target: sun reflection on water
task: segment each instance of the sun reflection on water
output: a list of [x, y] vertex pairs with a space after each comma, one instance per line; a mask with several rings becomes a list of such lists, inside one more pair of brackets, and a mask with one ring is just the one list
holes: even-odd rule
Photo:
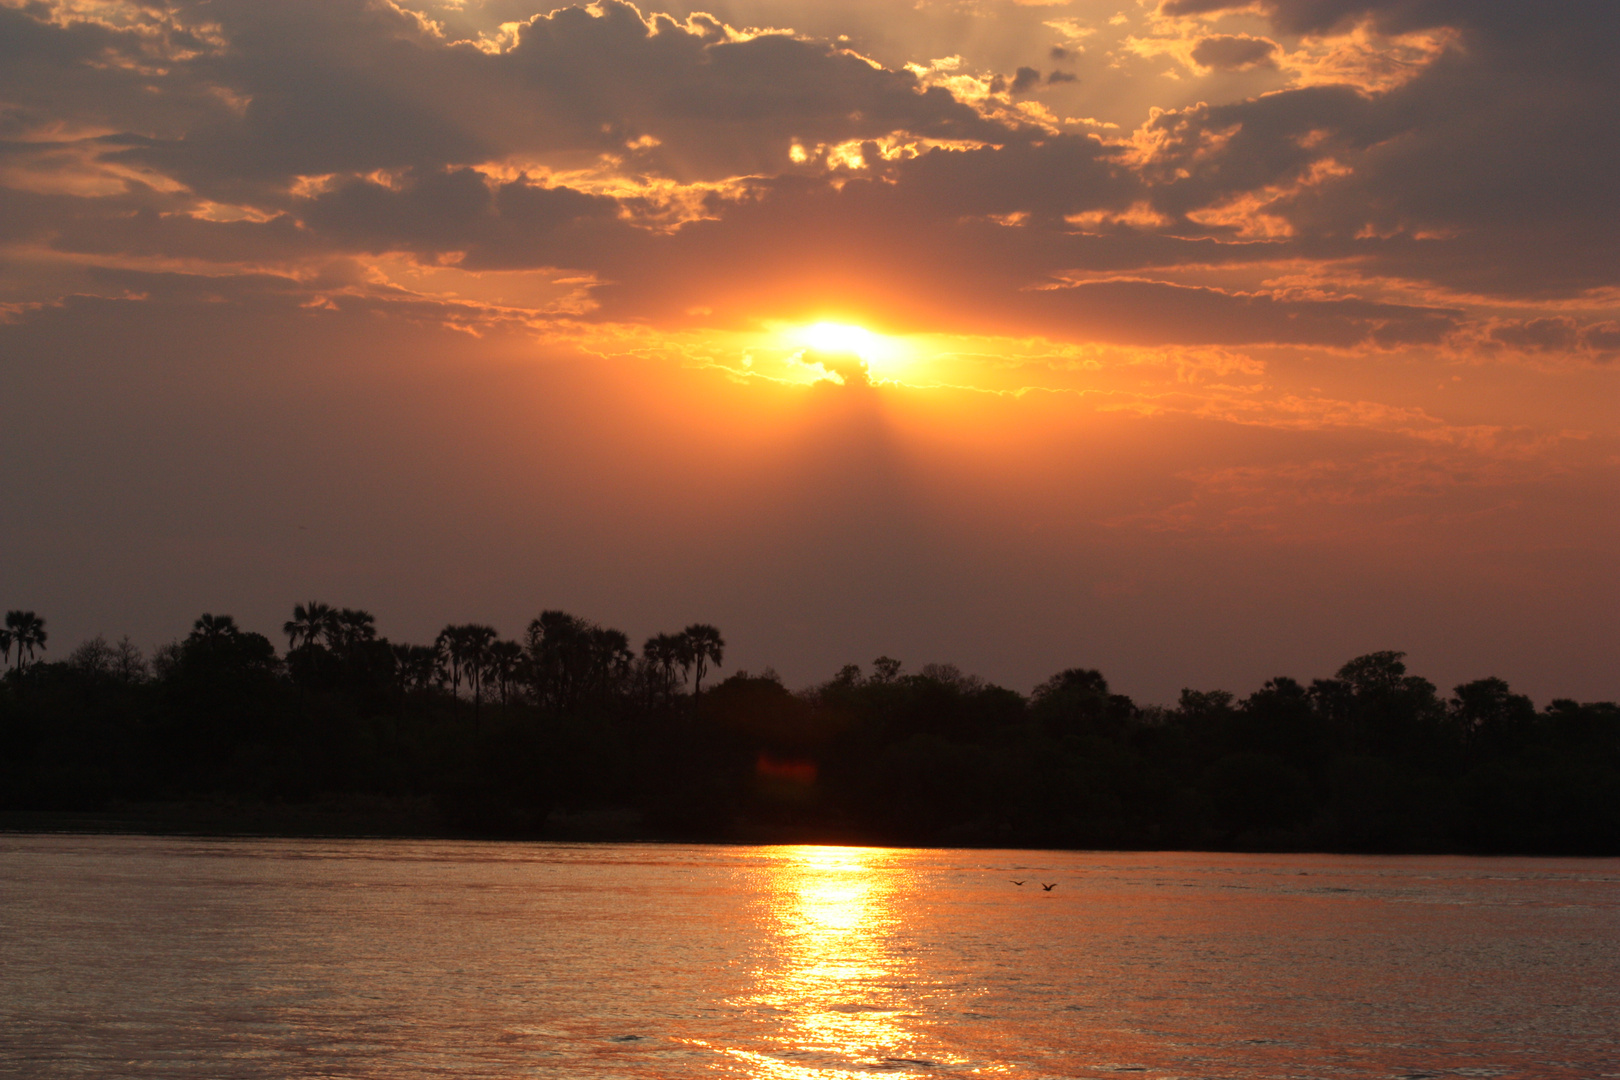
[[772, 961], [761, 968], [754, 993], [742, 1005], [779, 1014], [782, 1024], [770, 1053], [737, 1049], [730, 1052], [748, 1067], [750, 1074], [792, 1080], [869, 1075], [874, 1067], [904, 1072], [907, 1065], [923, 1067], [938, 1063], [919, 1051], [920, 1035], [909, 1026], [911, 1004], [906, 961], [892, 951], [890, 938], [899, 918], [895, 902], [904, 883], [880, 849], [805, 846], [783, 849], [784, 858], [772, 867], [770, 922], [776, 946]]

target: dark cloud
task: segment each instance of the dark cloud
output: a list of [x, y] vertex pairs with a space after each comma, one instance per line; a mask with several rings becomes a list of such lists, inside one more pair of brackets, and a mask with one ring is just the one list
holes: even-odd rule
[[1457, 313], [1436, 308], [1192, 287], [1151, 279], [1153, 265], [1252, 258], [1244, 245], [1164, 238], [1127, 229], [1104, 235], [1079, 235], [1062, 224], [1064, 215], [1099, 206], [1123, 206], [1137, 190], [1097, 143], [1076, 138], [999, 151], [938, 151], [898, 164], [885, 178], [841, 181], [784, 180], [764, 185], [710, 219], [667, 232], [624, 221], [615, 198], [520, 180], [498, 183], [471, 169], [403, 174], [392, 184], [351, 178], [271, 221], [220, 223], [115, 204], [62, 222], [53, 243], [64, 250], [196, 258], [409, 252], [431, 265], [450, 257], [465, 270], [565, 268], [592, 276], [593, 318], [683, 325], [697, 309], [705, 320], [745, 325], [761, 311], [832, 304], [872, 311], [914, 328], [1003, 333], [1033, 332], [1134, 345], [1197, 344], [1407, 345], [1437, 342], [1457, 327]]
[[1577, 341], [1578, 326], [1573, 320], [1557, 318], [1538, 319], [1505, 323], [1492, 329], [1490, 337], [1494, 340], [1512, 346], [1542, 350], [1566, 350], [1574, 347]]
[[331, 250], [290, 215], [280, 213], [263, 220], [216, 221], [192, 215], [193, 200], [137, 187], [120, 195], [81, 197], [10, 191], [0, 198], [0, 243], [33, 243], [57, 252], [82, 255], [192, 259], [216, 263], [284, 264], [329, 254]]
[[[1109, 340], [1192, 341], [1202, 311], [1209, 341], [1429, 342], [1458, 320], [1421, 302], [1380, 313], [1359, 309], [1354, 292], [1302, 301], [1254, 284], [1193, 289], [1173, 272], [1293, 259], [1329, 263], [1395, 282], [1535, 298], [1577, 295], [1616, 284], [1620, 228], [1620, 123], [1606, 9], [1575, 3], [1526, 19], [1502, 4], [1271, 1], [1264, 11], [1285, 32], [1328, 31], [1365, 18], [1387, 31], [1448, 28], [1456, 42], [1391, 89], [1340, 81], [1156, 113], [1133, 139], [1051, 133], [974, 106], [908, 71], [886, 70], [830, 44], [778, 33], [739, 37], [707, 15], [679, 21], [612, 0], [528, 17], [500, 52], [446, 39], [432, 24], [386, 3], [222, 0], [150, 9], [135, 26], [45, 22], [42, 8], [0, 8], [2, 123], [21, 136], [0, 144], [0, 167], [30, 174], [28, 185], [0, 188], [0, 241], [86, 257], [163, 258], [270, 266], [395, 251], [475, 269], [571, 268], [594, 280], [601, 317], [686, 320], [686, 309], [738, 310], [715, 292], [764, 299], [764, 281], [817, 296], [874, 290], [958, 324], [989, 325], [1030, 317], [1052, 334], [1104, 334]], [[1214, 33], [1195, 42], [1191, 56], [1205, 67], [1240, 68], [1279, 62], [1269, 39]], [[831, 172], [824, 158], [789, 151], [859, 141], [862, 161]], [[1021, 67], [1007, 88], [1025, 94], [1044, 82], [1036, 67]], [[1089, 299], [1106, 294], [1143, 323], [1111, 318]], [[1210, 13], [1223, 5], [1171, 0], [1170, 14]], [[894, 155], [884, 139], [946, 141]], [[1150, 284], [1092, 284], [1096, 277], [1140, 278]], [[713, 186], [673, 193], [672, 180]], [[55, 174], [74, 180], [43, 194]], [[210, 200], [239, 205], [222, 217]]]
[[1047, 138], [1010, 140], [999, 147], [968, 150], [937, 150], [897, 164], [894, 179], [904, 190], [907, 202], [927, 207], [946, 217], [1024, 213], [1053, 223], [1071, 214], [1124, 205], [1141, 194], [1141, 184], [1121, 163], [1117, 150], [1087, 136], [1064, 135]]
[[1186, 109], [1161, 112], [1144, 126], [1155, 142], [1155, 151], [1144, 167], [1156, 205], [1179, 217], [1246, 193], [1297, 180], [1316, 162], [1331, 156], [1360, 153], [1409, 129], [1399, 116], [1382, 115], [1374, 103], [1348, 86], [1320, 86], [1276, 93], [1233, 104], [1211, 106], [1202, 103]]
[[1504, 320], [1490, 327], [1487, 337], [1491, 342], [1517, 349], [1541, 353], [1583, 353], [1605, 361], [1620, 353], [1620, 323], [1613, 322], [1583, 323], [1568, 317], [1547, 317], [1524, 320]]
[[876, 137], [899, 131], [940, 138], [996, 139], [1005, 134], [941, 88], [923, 88], [912, 73], [883, 70], [854, 55], [827, 45], [773, 33], [742, 41], [727, 40], [711, 23], [679, 24], [665, 15], [644, 21], [635, 8], [608, 0], [596, 18], [575, 7], [530, 20], [521, 30], [518, 45], [498, 58], [495, 65], [519, 87], [561, 106], [590, 132], [608, 129], [616, 140], [651, 135], [665, 143], [650, 157], [683, 177], [782, 169], [791, 140], [834, 142]]
[[[516, 156], [567, 162], [570, 155], [626, 154], [629, 143], [638, 143], [637, 168], [690, 179], [781, 169], [792, 140], [835, 142], [904, 132], [942, 138], [990, 139], [1003, 131], [941, 89], [923, 87], [910, 72], [883, 70], [834, 46], [771, 34], [735, 41], [711, 18], [679, 23], [614, 0], [535, 16], [521, 26], [515, 44], [497, 54], [442, 39], [431, 25], [391, 5], [351, 0], [294, 0], [276, 4], [224, 0], [176, 5], [164, 27], [122, 30], [95, 23], [53, 24], [12, 8], [0, 9], [0, 40], [11, 57], [0, 69], [6, 124], [114, 124], [130, 137], [110, 158], [163, 172], [212, 197], [259, 197], [295, 176], [464, 165]], [[185, 24], [213, 26], [218, 38], [199, 39]]]
[[[1569, 19], [1597, 21], [1610, 10], [1604, 0], [1574, 0], [1541, 10], [1528, 20], [1523, 5], [1509, 0], [1259, 0], [1258, 7], [1278, 28], [1293, 34], [1322, 33], [1338, 30], [1359, 21], [1370, 21], [1380, 30], [1393, 33], [1444, 26], [1520, 27], [1536, 22], [1554, 22]], [[1250, 0], [1162, 0], [1160, 11], [1168, 15], [1202, 15], [1249, 9], [1257, 5]]]
[[1159, 9], [1164, 15], [1177, 16], [1202, 15], [1237, 9], [1248, 6], [1246, 3], [1235, 3], [1230, 0], [1163, 0]]
[[619, 221], [619, 202], [564, 187], [549, 188], [519, 180], [492, 185], [483, 174], [468, 168], [441, 172], [410, 173], [391, 186], [355, 178], [309, 201], [301, 211], [310, 228], [339, 247], [369, 252], [410, 251], [430, 259], [453, 252], [472, 253], [472, 265], [527, 267], [587, 264], [592, 247], [623, 240], [633, 229]]
[[[1363, 301], [1298, 299], [1275, 294], [1188, 287], [1143, 278], [1066, 282], [1068, 273], [1099, 267], [1235, 257], [1221, 245], [1120, 235], [1088, 236], [1008, 223], [984, 214], [961, 214], [972, 185], [911, 186], [904, 170], [898, 182], [857, 180], [837, 186], [799, 182], [774, 185], [720, 217], [667, 234], [636, 233], [625, 247], [597, 251], [599, 319], [647, 319], [679, 325], [690, 321], [684, 312], [701, 309], [703, 321], [745, 326], [761, 310], [808, 317], [821, 307], [864, 313], [896, 329], [1047, 334], [1053, 337], [1144, 345], [1175, 343], [1290, 343], [1344, 347], [1438, 342], [1458, 325], [1456, 311]], [[1016, 214], [1021, 206], [1052, 212], [1034, 202], [1019, 202], [1015, 197], [991, 205], [993, 213]], [[941, 154], [948, 164], [975, 154]], [[925, 158], [907, 165], [927, 168]]]
[[[1291, 33], [1323, 33], [1340, 30], [1366, 20], [1381, 32], [1396, 34], [1447, 26], [1475, 30], [1497, 39], [1518, 36], [1527, 44], [1539, 38], [1562, 37], [1580, 27], [1597, 37], [1581, 50], [1595, 56], [1616, 33], [1612, 6], [1604, 0], [1570, 0], [1536, 9], [1532, 14], [1514, 0], [1261, 0], [1260, 7], [1278, 28]], [[1211, 6], [1232, 7], [1241, 5], [1224, 4]]]
[[1590, 325], [1583, 328], [1581, 332], [1582, 343], [1602, 359], [1609, 360], [1620, 354], [1620, 322], [1608, 321], [1602, 323]]
[[1099, 281], [1036, 294], [1041, 300], [1029, 305], [1062, 312], [1063, 322], [1077, 323], [1088, 337], [1140, 345], [1181, 344], [1294, 344], [1350, 348], [1369, 345], [1384, 347], [1438, 343], [1459, 324], [1457, 311], [1354, 300], [1301, 300], [1266, 293], [1248, 294], [1150, 281]]
[[1223, 70], [1244, 70], [1259, 67], [1275, 67], [1276, 43], [1266, 39], [1240, 35], [1215, 34], [1200, 38], [1191, 54], [1193, 59], [1202, 66]]
[[[1620, 79], [1611, 57], [1620, 43], [1620, 22], [1604, 4], [1572, 3], [1527, 14], [1522, 7], [1501, 4], [1397, 3], [1276, 3], [1266, 7], [1281, 29], [1326, 30], [1363, 16], [1390, 30], [1451, 28], [1461, 37], [1403, 84], [1379, 92], [1350, 84], [1286, 90], [1251, 100], [1161, 113], [1148, 126], [1162, 141], [1147, 171], [1155, 181], [1154, 204], [1179, 217], [1256, 192], [1268, 213], [1290, 224], [1296, 244], [1314, 254], [1363, 259], [1378, 273], [1487, 293], [1524, 296], [1570, 295], [1615, 284], [1617, 268], [1610, 254], [1620, 242], [1620, 188], [1609, 180], [1620, 168]], [[1182, 3], [1166, 9], [1184, 13], [1220, 6]]]

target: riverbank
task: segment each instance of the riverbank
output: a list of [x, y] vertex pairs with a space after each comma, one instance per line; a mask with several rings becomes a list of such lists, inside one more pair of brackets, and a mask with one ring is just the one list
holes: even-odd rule
[[98, 811], [0, 810], [0, 833], [53, 834], [113, 834], [212, 837], [470, 839], [602, 842], [668, 842], [778, 844], [882, 844], [881, 838], [844, 828], [740, 822], [720, 834], [679, 833], [648, 827], [639, 812], [629, 808], [552, 811], [541, 821], [490, 829], [459, 827], [447, 819], [432, 799], [336, 798], [309, 803], [285, 804], [234, 801], [185, 801], [117, 804]]
[[1068, 849], [1004, 838], [993, 840], [970, 838], [934, 843], [825, 824], [735, 821], [728, 828], [712, 832], [662, 830], [647, 824], [639, 812], [630, 808], [552, 811], [542, 820], [504, 828], [471, 828], [451, 823], [432, 800], [355, 797], [296, 804], [227, 801], [185, 801], [119, 804], [97, 811], [0, 811], [0, 834], [35, 834], [163, 836], [204, 838], [355, 839], [709, 844], [728, 845], [821, 845], [865, 847], [1025, 850], [1168, 851], [1270, 855], [1301, 854], [1343, 856], [1613, 858], [1614, 852], [1459, 847], [1427, 849], [1370, 846], [1338, 849], [1312, 845], [1131, 847], [1103, 845]]

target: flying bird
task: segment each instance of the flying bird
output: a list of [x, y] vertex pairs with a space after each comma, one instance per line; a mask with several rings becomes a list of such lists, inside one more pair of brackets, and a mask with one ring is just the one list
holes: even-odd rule
[[1013, 881], [1011, 882], [1019, 887], [1026, 882], [1022, 880], [1016, 880], [1008, 879]]
[[1053, 883], [1049, 884], [1042, 883], [1042, 889], [1049, 892], [1056, 887], [1057, 883]]

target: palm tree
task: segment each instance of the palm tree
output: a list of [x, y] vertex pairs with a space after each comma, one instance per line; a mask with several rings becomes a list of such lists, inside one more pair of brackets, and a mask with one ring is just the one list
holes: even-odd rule
[[402, 708], [405, 696], [411, 688], [413, 681], [412, 646], [401, 643], [390, 643], [389, 653], [392, 664], [391, 672], [395, 689]]
[[10, 665], [10, 656], [13, 643], [13, 631], [8, 627], [0, 628], [0, 655], [3, 655], [5, 664], [8, 668]]
[[459, 696], [460, 681], [465, 677], [473, 689], [476, 722], [479, 714], [484, 676], [488, 673], [490, 658], [489, 649], [498, 637], [495, 628], [479, 624], [448, 625], [437, 637], [435, 647], [449, 671], [454, 695]]
[[682, 664], [683, 644], [677, 635], [659, 634], [645, 641], [642, 654], [659, 684], [660, 691], [667, 697], [673, 692], [675, 681], [675, 669]]
[[687, 627], [681, 636], [684, 643], [684, 651], [694, 669], [694, 695], [701, 694], [701, 682], [707, 663], [711, 660], [716, 667], [722, 666], [724, 642], [718, 629], [710, 624], [692, 624]]
[[490, 674], [496, 679], [500, 697], [502, 713], [506, 711], [508, 700], [508, 690], [521, 667], [524, 657], [523, 647], [517, 641], [497, 641], [489, 648]]
[[328, 645], [336, 651], [346, 654], [352, 653], [356, 646], [376, 640], [375, 616], [363, 610], [343, 608], [330, 616], [325, 632]]
[[688, 680], [692, 669], [696, 662], [696, 656], [691, 644], [683, 634], [672, 635], [674, 646], [676, 662], [680, 669], [680, 680], [683, 685]]
[[393, 731], [394, 742], [397, 747], [405, 717], [407, 696], [412, 692], [423, 692], [433, 683], [438, 657], [437, 651], [433, 647], [392, 643], [388, 648], [388, 655], [392, 662], [392, 671], [396, 693], [397, 709]]
[[467, 624], [461, 627], [463, 647], [462, 665], [471, 682], [474, 698], [474, 719], [476, 724], [480, 715], [481, 695], [485, 677], [490, 673], [492, 656], [491, 651], [499, 633], [492, 627], [480, 624]]
[[464, 654], [463, 642], [464, 638], [463, 626], [447, 625], [437, 636], [433, 646], [442, 666], [447, 672], [451, 682], [453, 697], [459, 697], [459, 688], [462, 672], [462, 662]]
[[232, 616], [205, 613], [194, 622], [191, 639], [211, 644], [237, 637], [240, 631]]
[[396, 687], [402, 696], [412, 690], [423, 690], [431, 683], [437, 654], [432, 647], [392, 643], [390, 650], [394, 663]]
[[618, 630], [597, 628], [590, 633], [593, 656], [595, 688], [598, 693], [607, 694], [620, 684], [628, 674], [634, 661], [634, 654], [631, 650], [627, 635]]
[[307, 604], [294, 605], [294, 618], [284, 624], [283, 629], [289, 640], [289, 651], [294, 651], [300, 647], [309, 648], [326, 635], [335, 611], [327, 604], [313, 601]]
[[546, 708], [565, 711], [573, 707], [593, 676], [595, 653], [593, 636], [598, 629], [588, 621], [559, 610], [546, 610], [530, 623], [527, 634], [527, 646], [530, 668], [537, 703]]
[[9, 659], [9, 647], [14, 644], [18, 653], [14, 670], [20, 674], [25, 665], [25, 653], [28, 663], [33, 661], [36, 648], [43, 650], [48, 637], [44, 621], [32, 611], [13, 611], [6, 613], [5, 626], [8, 634], [6, 655]]

